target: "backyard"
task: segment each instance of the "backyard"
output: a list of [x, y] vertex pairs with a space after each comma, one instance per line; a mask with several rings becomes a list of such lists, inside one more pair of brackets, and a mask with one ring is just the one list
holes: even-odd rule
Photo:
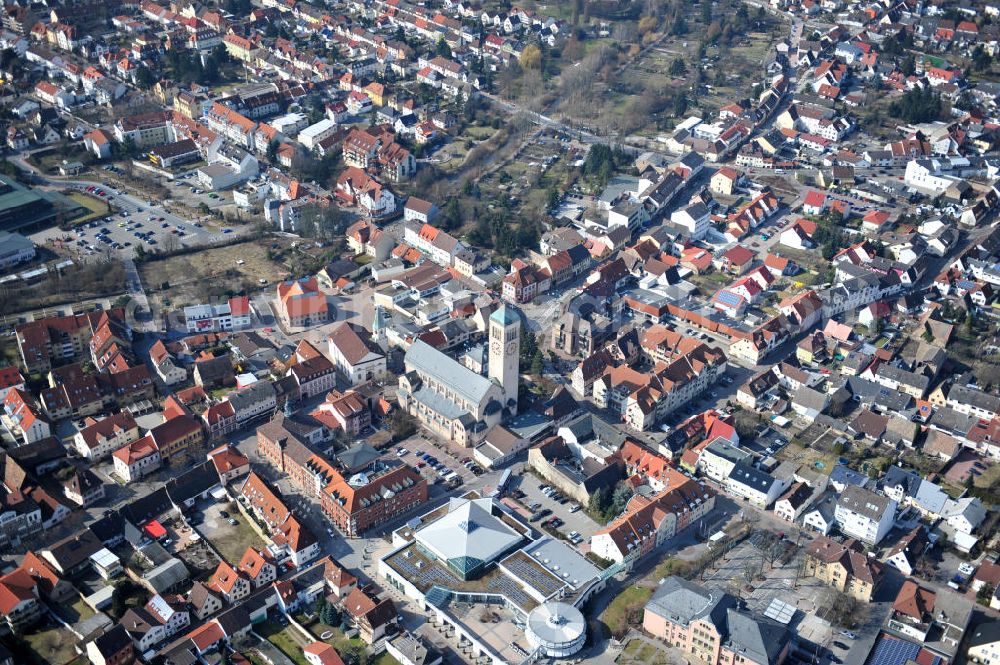
[[310, 642], [292, 625], [281, 626], [276, 622], [269, 620], [255, 625], [255, 632], [272, 644], [276, 648], [298, 665], [309, 665], [302, 652], [302, 647]]
[[50, 620], [47, 624], [43, 624], [33, 632], [22, 637], [29, 646], [29, 652], [22, 655], [37, 665], [65, 665], [78, 656], [75, 648], [76, 640], [74, 635], [67, 629]]

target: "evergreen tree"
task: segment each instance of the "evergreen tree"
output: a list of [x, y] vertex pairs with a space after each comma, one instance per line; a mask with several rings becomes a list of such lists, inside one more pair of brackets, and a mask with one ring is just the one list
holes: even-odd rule
[[437, 55], [446, 58], [452, 58], [452, 52], [450, 47], [442, 35], [438, 41], [436, 45], [435, 51]]
[[903, 97], [891, 103], [889, 107], [889, 114], [910, 123], [920, 123], [927, 122], [937, 119], [941, 113], [941, 98], [931, 87], [925, 88], [914, 88], [906, 92]]
[[541, 351], [536, 348], [535, 352], [532, 357], [530, 369], [531, 374], [537, 377], [542, 376], [544, 370], [543, 357]]
[[588, 502], [588, 511], [595, 517], [603, 518], [610, 504], [610, 493], [607, 486], [601, 486], [592, 493]]

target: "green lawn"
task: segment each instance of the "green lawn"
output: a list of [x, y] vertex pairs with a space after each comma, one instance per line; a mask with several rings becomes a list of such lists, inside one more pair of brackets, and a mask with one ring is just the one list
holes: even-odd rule
[[309, 665], [302, 652], [303, 641], [296, 629], [291, 626], [282, 627], [271, 621], [266, 621], [255, 626], [255, 631], [267, 640], [292, 660], [299, 665]]
[[[340, 653], [344, 653], [352, 650], [365, 649], [366, 645], [360, 637], [356, 636], [349, 639], [339, 627], [330, 626], [315, 619], [311, 622], [299, 622], [310, 631], [316, 640], [325, 642], [333, 646]], [[332, 634], [325, 639], [320, 636], [328, 632]]]
[[70, 624], [74, 624], [92, 617], [95, 613], [82, 599], [78, 597], [71, 603], [59, 605], [58, 607], [54, 608], [63, 620]]
[[387, 652], [384, 652], [375, 660], [373, 665], [399, 665], [399, 662]]
[[619, 636], [624, 634], [628, 629], [629, 616], [642, 608], [652, 595], [653, 588], [632, 585], [622, 591], [608, 606], [604, 611], [603, 618], [605, 623], [614, 635]]
[[86, 223], [96, 219], [101, 218], [109, 214], [108, 208], [107, 204], [93, 197], [80, 193], [75, 192], [68, 195], [68, 198], [88, 209], [91, 212], [73, 220], [73, 223], [78, 225]]

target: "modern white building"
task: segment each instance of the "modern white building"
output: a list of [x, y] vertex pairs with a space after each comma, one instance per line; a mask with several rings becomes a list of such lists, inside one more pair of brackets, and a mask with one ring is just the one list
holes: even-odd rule
[[960, 179], [941, 173], [941, 164], [937, 160], [929, 159], [910, 160], [905, 168], [904, 182], [907, 186], [918, 190], [931, 196], [937, 196], [943, 193]]
[[251, 323], [251, 316], [248, 296], [235, 296], [224, 303], [193, 305], [183, 308], [188, 333], [197, 333], [242, 330], [248, 328]]
[[[393, 549], [379, 560], [378, 575], [396, 590], [431, 610], [436, 620], [455, 629], [456, 637], [466, 641], [474, 659], [486, 660], [492, 665], [515, 665], [524, 661], [525, 654], [540, 653], [555, 657], [574, 654], [586, 638], [585, 620], [578, 608], [607, 585], [602, 572], [567, 543], [545, 536], [533, 541], [531, 531], [497, 502], [472, 492], [410, 522], [393, 533]], [[513, 625], [501, 636], [491, 630], [481, 631], [469, 618], [470, 609], [455, 610], [458, 604], [489, 605]]]
[[337, 129], [337, 124], [333, 121], [329, 119], [324, 119], [303, 129], [298, 134], [297, 139], [303, 146], [309, 150], [313, 150], [322, 141], [335, 133]]
[[691, 240], [697, 241], [703, 239], [707, 233], [709, 227], [710, 215], [708, 208], [702, 203], [698, 202], [677, 210], [672, 213], [670, 219], [671, 223], [685, 228], [690, 236]]
[[563, 602], [551, 601], [537, 606], [528, 616], [526, 627], [526, 635], [529, 642], [546, 656], [553, 658], [567, 658], [578, 652], [586, 640], [586, 621], [581, 611], [573, 606]]
[[724, 483], [738, 463], [743, 462], [751, 455], [727, 440], [720, 437], [711, 442], [700, 454], [696, 467], [708, 478], [720, 483]]
[[762, 509], [767, 509], [775, 502], [788, 486], [788, 482], [776, 478], [770, 474], [747, 463], [743, 462], [736, 464], [725, 481], [726, 491], [730, 494], [744, 499], [756, 507]]
[[840, 531], [869, 545], [877, 545], [892, 528], [897, 502], [885, 496], [857, 486], [847, 486], [837, 502], [835, 513], [835, 520]]

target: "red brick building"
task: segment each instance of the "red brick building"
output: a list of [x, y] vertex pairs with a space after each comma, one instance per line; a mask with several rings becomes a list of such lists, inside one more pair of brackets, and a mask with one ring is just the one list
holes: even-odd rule
[[354, 537], [378, 525], [425, 503], [427, 499], [427, 483], [416, 471], [405, 465], [401, 465], [346, 477], [344, 473], [311, 446], [285, 427], [285, 416], [279, 412], [270, 422], [257, 429], [258, 452], [275, 468], [287, 474], [292, 483], [303, 491], [318, 497], [326, 514], [345, 535]]

